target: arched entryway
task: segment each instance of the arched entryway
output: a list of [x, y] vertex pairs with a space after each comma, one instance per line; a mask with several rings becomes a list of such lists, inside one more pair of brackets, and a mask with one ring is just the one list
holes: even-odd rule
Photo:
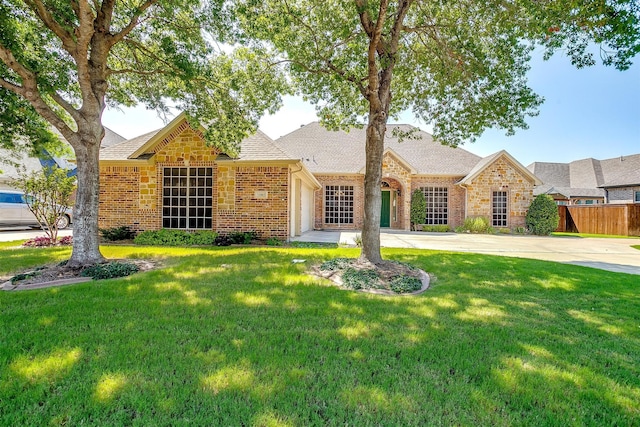
[[404, 218], [403, 197], [405, 197], [402, 184], [394, 178], [387, 177], [382, 179], [381, 190], [381, 197], [382, 201], [381, 206], [381, 213], [380, 228], [403, 229]]

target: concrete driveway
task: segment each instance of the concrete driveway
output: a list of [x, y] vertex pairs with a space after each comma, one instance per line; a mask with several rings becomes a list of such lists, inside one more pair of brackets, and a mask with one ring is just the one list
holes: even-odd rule
[[[392, 230], [384, 230], [381, 234], [381, 245], [385, 247], [427, 249], [487, 254], [537, 259], [586, 266], [611, 271], [640, 275], [640, 251], [631, 247], [633, 245], [640, 245], [640, 238], [628, 239], [601, 238], [557, 237], [523, 236], [519, 235], [490, 235], [412, 232]], [[291, 240], [311, 242], [328, 242], [354, 244], [354, 238], [361, 232], [317, 231], [311, 231]]]

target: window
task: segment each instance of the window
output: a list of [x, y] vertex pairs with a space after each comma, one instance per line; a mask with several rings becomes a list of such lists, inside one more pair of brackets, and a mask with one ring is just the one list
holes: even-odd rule
[[426, 224], [433, 225], [448, 224], [448, 188], [444, 187], [420, 187], [425, 197], [426, 203]]
[[212, 202], [213, 168], [163, 168], [163, 213], [162, 224], [163, 228], [192, 229], [212, 229]]
[[334, 186], [325, 186], [325, 224], [353, 224], [354, 208], [354, 186], [347, 186], [338, 185]]
[[590, 205], [594, 204], [594, 201], [592, 200], [586, 200], [585, 203], [586, 205]]
[[508, 212], [507, 207], [507, 191], [494, 191], [492, 199], [492, 227], [506, 227], [507, 225]]
[[640, 191], [635, 191], [634, 197], [634, 201], [637, 203], [640, 203]]

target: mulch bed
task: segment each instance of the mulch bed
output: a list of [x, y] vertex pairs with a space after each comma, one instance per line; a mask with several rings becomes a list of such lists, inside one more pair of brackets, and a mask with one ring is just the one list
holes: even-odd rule
[[[383, 261], [379, 264], [373, 264], [369, 262], [364, 262], [359, 259], [354, 259], [349, 263], [349, 267], [358, 270], [364, 270], [375, 269], [379, 276], [383, 289], [376, 289], [370, 288], [357, 290], [360, 292], [373, 293], [373, 294], [398, 296], [407, 295], [416, 295], [425, 292], [430, 286], [430, 278], [429, 274], [420, 269], [410, 267], [404, 264], [390, 261]], [[406, 276], [418, 278], [422, 283], [422, 287], [418, 290], [412, 292], [398, 293], [391, 290], [390, 285], [391, 280], [398, 276]], [[354, 290], [344, 286], [342, 275], [346, 269], [328, 270], [321, 270], [319, 265], [311, 267], [311, 274], [331, 281], [342, 289], [347, 290]]]
[[[92, 280], [91, 278], [82, 276], [83, 268], [71, 268], [57, 264], [52, 265], [47, 265], [40, 268], [27, 270], [19, 274], [29, 276], [23, 279], [11, 282], [12, 277], [8, 277], [0, 278], [0, 289], [7, 290], [20, 290], [35, 289], [77, 283]], [[157, 260], [135, 259], [110, 259], [106, 262], [118, 262], [134, 264], [139, 268], [139, 272], [152, 270], [159, 267], [159, 263]]]

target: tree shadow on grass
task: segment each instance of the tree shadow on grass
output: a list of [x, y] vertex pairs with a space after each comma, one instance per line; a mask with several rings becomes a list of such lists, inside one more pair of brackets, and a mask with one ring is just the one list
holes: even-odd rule
[[[545, 262], [465, 254], [399, 250], [384, 251], [387, 257], [412, 263], [436, 276], [432, 289], [419, 297], [386, 297], [338, 290], [306, 275], [303, 266], [291, 263], [291, 258], [332, 258], [337, 251], [268, 249], [254, 251], [234, 250], [197, 251], [203, 255], [174, 258], [165, 269], [123, 279], [2, 297], [2, 321], [12, 326], [0, 332], [0, 340], [7, 344], [0, 349], [0, 398], [13, 404], [1, 406], [0, 417], [15, 424], [81, 422], [104, 424], [297, 425], [427, 425], [434, 424], [517, 425], [605, 424], [634, 425], [640, 418], [640, 335], [637, 329], [640, 302], [634, 277]], [[36, 378], [24, 372], [46, 372]]]

